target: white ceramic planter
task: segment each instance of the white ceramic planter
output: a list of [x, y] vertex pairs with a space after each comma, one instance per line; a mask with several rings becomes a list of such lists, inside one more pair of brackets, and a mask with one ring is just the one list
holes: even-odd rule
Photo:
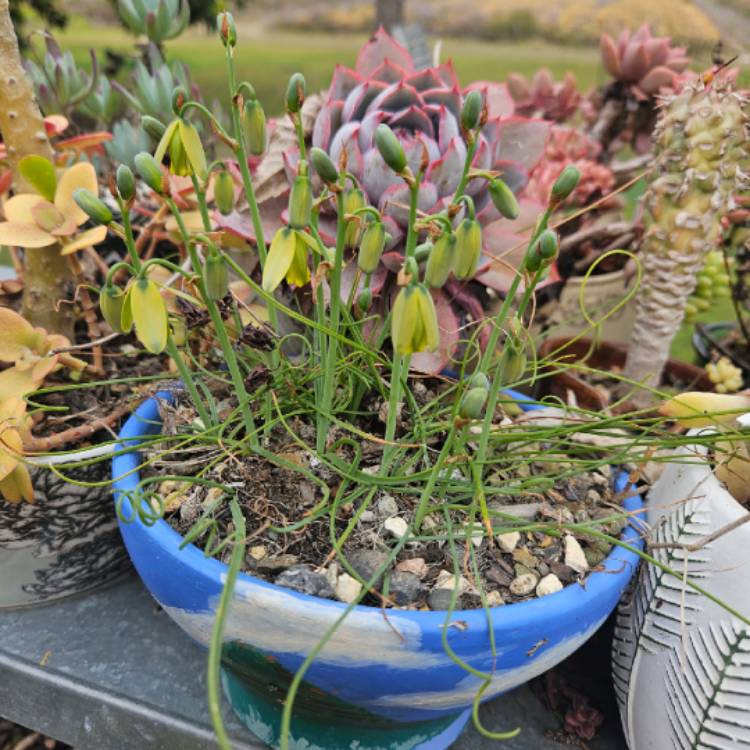
[[[625, 734], [631, 750], [726, 750], [750, 747], [750, 627], [718, 605], [655, 566], [644, 564], [619, 607], [613, 653], [613, 674]], [[701, 448], [685, 448], [676, 462], [668, 464], [649, 494], [647, 521], [651, 528], [651, 542], [691, 545], [747, 513], [714, 476]], [[689, 552], [682, 547], [652, 549], [653, 556], [716, 596], [744, 616], [750, 617], [750, 524], [745, 524], [698, 550]]]

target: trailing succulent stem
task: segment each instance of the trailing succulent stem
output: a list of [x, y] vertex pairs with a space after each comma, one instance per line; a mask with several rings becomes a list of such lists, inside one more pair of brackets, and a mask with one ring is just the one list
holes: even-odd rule
[[[657, 160], [653, 178], [646, 200], [645, 233], [642, 247], [643, 281], [624, 376], [651, 386], [659, 385], [672, 340], [684, 317], [686, 303], [695, 288], [697, 275], [719, 236], [721, 219], [734, 205], [734, 194], [746, 188], [749, 148], [748, 139], [746, 101], [721, 81], [693, 83], [665, 103], [655, 133]], [[647, 405], [650, 392], [640, 389], [635, 395], [636, 404]]]
[[[33, 88], [22, 66], [17, 40], [9, 13], [9, 0], [0, 0], [0, 130], [13, 172], [15, 189], [25, 191], [34, 187], [27, 184], [19, 169], [20, 160], [29, 155], [37, 155], [51, 160], [53, 152], [46, 133], [42, 116], [34, 99]], [[72, 306], [61, 302], [70, 298], [73, 287], [73, 273], [67, 258], [60, 255], [57, 244], [47, 247], [26, 249], [24, 257], [24, 285], [23, 308], [24, 315], [33, 325], [42, 327], [51, 333], [58, 333], [72, 339], [74, 320]]]

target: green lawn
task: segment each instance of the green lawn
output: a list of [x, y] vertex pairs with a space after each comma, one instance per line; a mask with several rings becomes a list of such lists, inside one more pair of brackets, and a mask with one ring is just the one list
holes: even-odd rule
[[[240, 42], [236, 50], [238, 74], [253, 84], [270, 114], [279, 112], [287, 79], [295, 70], [305, 73], [310, 91], [322, 89], [328, 84], [334, 65], [338, 63], [353, 65], [364, 37], [314, 33], [291, 33], [240, 26]], [[596, 83], [602, 75], [598, 62], [598, 49], [566, 47], [539, 41], [516, 43], [492, 43], [461, 39], [445, 39], [442, 46], [441, 59], [453, 58], [462, 83], [483, 79], [502, 80], [511, 70], [530, 74], [547, 65], [558, 77], [571, 69], [584, 89]], [[199, 29], [192, 29], [180, 38], [167, 44], [168, 57], [188, 64], [207, 101], [225, 94], [225, 75], [223, 51], [216, 36]], [[74, 18], [66, 30], [56, 35], [63, 49], [69, 49], [82, 64], [87, 61], [89, 47], [101, 53], [107, 48], [121, 52], [132, 52], [132, 37], [121, 29], [113, 26], [94, 26], [80, 18]]]

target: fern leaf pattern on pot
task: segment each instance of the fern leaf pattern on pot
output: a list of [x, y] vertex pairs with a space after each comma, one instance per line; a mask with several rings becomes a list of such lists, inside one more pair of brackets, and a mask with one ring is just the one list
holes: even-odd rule
[[700, 586], [741, 616], [748, 612], [748, 594], [742, 564], [750, 537], [746, 525], [706, 543], [709, 534], [741, 519], [746, 511], [715, 477], [703, 447], [687, 445], [680, 449], [677, 460], [668, 464], [650, 492], [646, 522], [652, 530], [652, 555], [683, 576], [670, 575], [652, 565], [644, 564], [638, 577], [619, 605], [612, 652], [612, 671], [623, 727], [630, 750], [672, 749], [677, 750], [726, 750], [750, 746], [750, 627], [730, 612], [688, 586], [686, 582]]

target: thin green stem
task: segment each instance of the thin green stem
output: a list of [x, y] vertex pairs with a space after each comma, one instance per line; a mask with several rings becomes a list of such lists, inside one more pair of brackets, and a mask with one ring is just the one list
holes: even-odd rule
[[468, 182], [468, 176], [473, 158], [477, 147], [478, 139], [475, 137], [473, 141], [469, 145], [467, 151], [467, 155], [465, 160], [461, 178], [455, 192], [452, 203], [457, 203], [464, 193]]
[[[330, 275], [330, 305], [329, 328], [337, 332], [339, 326], [341, 302], [341, 278], [346, 231], [346, 223], [343, 218], [344, 212], [344, 193], [340, 190], [337, 194], [337, 207], [338, 217], [336, 243], [334, 262]], [[318, 432], [316, 439], [316, 448], [318, 453], [324, 452], [325, 448], [329, 422], [328, 415], [333, 407], [333, 396], [336, 377], [336, 367], [339, 350], [338, 341], [334, 339], [327, 339], [326, 344], [326, 359], [323, 369], [322, 401], [321, 405], [322, 417], [319, 421]]]
[[[248, 437], [253, 445], [257, 440], [255, 423], [249, 404], [249, 398], [244, 383], [244, 378], [240, 369], [236, 354], [217, 305], [207, 292], [199, 255], [194, 243], [190, 237], [181, 214], [173, 199], [167, 199], [170, 210], [175, 218], [182, 240], [188, 251], [193, 269], [197, 276], [199, 290], [210, 317], [227, 365], [241, 410]], [[206, 231], [211, 231], [210, 222], [204, 194], [199, 185], [197, 180], [193, 174], [192, 179]]]
[[217, 609], [209, 647], [208, 658], [207, 690], [208, 694], [208, 706], [213, 728], [219, 745], [222, 750], [231, 750], [231, 745], [225, 729], [221, 712], [220, 680], [221, 660], [224, 633], [230, 605], [236, 581], [245, 555], [246, 533], [245, 518], [235, 498], [230, 503], [233, 522], [235, 539], [223, 589]]

